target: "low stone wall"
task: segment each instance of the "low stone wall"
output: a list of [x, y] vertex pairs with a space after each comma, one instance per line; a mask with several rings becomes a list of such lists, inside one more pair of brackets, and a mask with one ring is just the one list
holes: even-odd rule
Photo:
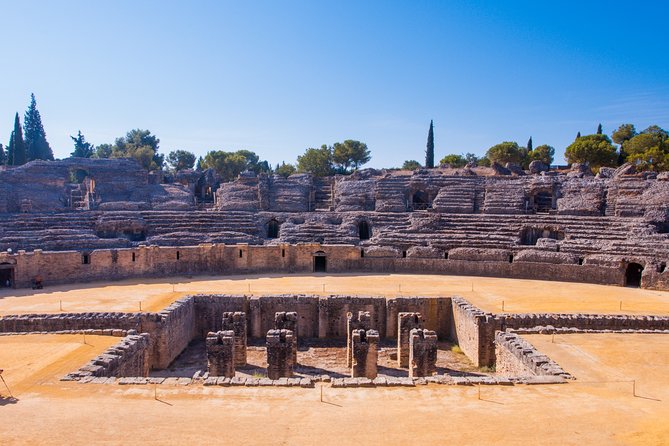
[[153, 346], [152, 365], [153, 367], [162, 369], [168, 367], [171, 362], [187, 347], [189, 343], [195, 336], [195, 307], [193, 297], [187, 297], [176, 301], [159, 313], [160, 320], [155, 333], [155, 341]]
[[[312, 244], [248, 245], [203, 244], [196, 246], [169, 247], [157, 246], [142, 246], [135, 248], [99, 249], [86, 252], [72, 251], [45, 252], [38, 250], [31, 252], [20, 251], [15, 254], [0, 254], [0, 261], [14, 265], [13, 277], [15, 286], [21, 288], [30, 287], [35, 276], [40, 276], [45, 286], [64, 283], [87, 282], [98, 280], [117, 280], [136, 277], [171, 277], [181, 275], [279, 273], [311, 273], [314, 269], [314, 254], [321, 251], [327, 259], [327, 271], [335, 273], [363, 272], [460, 275], [579, 282], [614, 285], [624, 285], [625, 273], [620, 261], [615, 265], [585, 261], [581, 266], [575, 256], [559, 253], [536, 250], [526, 250], [514, 253], [510, 250], [455, 248], [450, 251], [442, 250], [439, 258], [419, 256], [402, 257], [400, 250], [388, 250], [388, 253], [397, 251], [397, 255], [378, 257], [366, 254], [375, 247], [365, 247], [365, 256], [361, 256], [361, 248], [357, 246]], [[650, 267], [644, 269], [643, 287], [664, 289], [669, 281], [669, 273], [656, 273]]]
[[530, 343], [515, 333], [496, 331], [495, 337], [496, 372], [501, 375], [517, 377], [528, 376], [558, 376], [567, 379], [573, 378], [570, 374], [566, 372], [556, 363], [547, 356], [542, 354]]
[[119, 332], [126, 330], [141, 330], [148, 317], [148, 313], [136, 313], [105, 312], [101, 313], [72, 313], [11, 315], [0, 317], [0, 332], [11, 333], [44, 332], [66, 332], [92, 330], [113, 330]]
[[590, 314], [532, 313], [528, 314], [511, 314], [497, 315], [502, 321], [502, 328], [529, 333], [550, 333], [556, 330], [565, 331], [621, 331], [625, 330], [640, 331], [658, 331], [669, 330], [669, 316], [639, 315], [624, 315]]
[[150, 335], [147, 333], [140, 334], [132, 331], [120, 341], [120, 342], [109, 348], [103, 353], [89, 362], [78, 370], [65, 376], [63, 380], [77, 380], [90, 379], [96, 377], [125, 377], [148, 376], [150, 368]]
[[499, 321], [493, 314], [484, 312], [461, 297], [452, 297], [452, 320], [451, 339], [456, 342], [468, 358], [478, 367], [492, 367], [495, 363], [494, 338], [495, 330], [499, 329]]

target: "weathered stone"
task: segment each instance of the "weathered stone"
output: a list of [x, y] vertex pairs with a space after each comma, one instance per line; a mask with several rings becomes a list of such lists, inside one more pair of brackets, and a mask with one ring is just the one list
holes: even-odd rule
[[293, 335], [291, 331], [287, 330], [269, 330], [266, 337], [267, 353], [267, 363], [268, 361], [267, 375], [270, 379], [277, 380], [281, 378], [288, 378], [293, 376]]
[[437, 349], [437, 334], [433, 331], [424, 329], [414, 328], [410, 332], [410, 347], [409, 370], [409, 377], [423, 377], [433, 375], [436, 371]]

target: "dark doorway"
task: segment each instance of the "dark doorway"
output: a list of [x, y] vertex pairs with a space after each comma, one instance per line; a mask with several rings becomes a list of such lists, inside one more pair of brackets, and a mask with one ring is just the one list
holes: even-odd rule
[[270, 239], [274, 239], [278, 238], [279, 234], [279, 226], [280, 226], [277, 220], [273, 219], [268, 222], [267, 229], [267, 238]]
[[324, 252], [320, 251], [314, 254], [314, 272], [326, 272], [327, 270], [327, 258]]
[[625, 277], [625, 286], [630, 287], [637, 287], [637, 288], [641, 286], [641, 280], [642, 274], [644, 267], [637, 263], [631, 263], [627, 265]]
[[358, 224], [359, 239], [362, 240], [366, 240], [370, 239], [371, 235], [371, 231], [369, 225], [366, 221], [360, 221]]
[[2, 263], [0, 266], [0, 288], [6, 288], [13, 287], [14, 283], [14, 265], [7, 263]]
[[553, 208], [553, 193], [546, 191], [539, 191], [534, 196], [534, 208], [535, 212], [540, 213], [549, 213]]
[[414, 193], [412, 201], [413, 203], [413, 210], [427, 210], [429, 206], [429, 201], [427, 193], [419, 190]]
[[520, 235], [520, 244], [525, 245], [536, 245], [538, 239], [543, 238], [547, 238], [559, 241], [564, 239], [565, 235], [563, 231], [556, 229], [552, 228], [532, 227], [526, 227], [521, 230]]

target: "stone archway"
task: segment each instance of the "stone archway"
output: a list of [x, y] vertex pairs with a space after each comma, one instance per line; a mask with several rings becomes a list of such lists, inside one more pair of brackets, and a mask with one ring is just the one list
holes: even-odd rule
[[535, 213], [548, 213], [555, 209], [556, 205], [555, 193], [551, 190], [545, 189], [534, 190], [530, 197], [530, 206], [531, 210]]
[[367, 240], [371, 238], [371, 229], [369, 223], [365, 220], [361, 220], [358, 224], [358, 229], [359, 239], [362, 240]]
[[267, 238], [270, 239], [275, 239], [279, 237], [280, 226], [279, 222], [275, 219], [272, 219], [268, 222], [267, 227]]
[[430, 207], [431, 203], [430, 204], [429, 196], [427, 192], [423, 190], [418, 190], [413, 193], [412, 200], [412, 206], [413, 210], [426, 210]]
[[636, 263], [629, 263], [626, 268], [625, 275], [625, 286], [630, 287], [635, 287], [637, 288], [641, 286], [642, 274], [644, 268], [642, 264]]
[[327, 254], [323, 251], [318, 251], [313, 254], [313, 272], [327, 272]]
[[10, 288], [15, 286], [15, 265], [10, 263], [0, 263], [0, 288]]

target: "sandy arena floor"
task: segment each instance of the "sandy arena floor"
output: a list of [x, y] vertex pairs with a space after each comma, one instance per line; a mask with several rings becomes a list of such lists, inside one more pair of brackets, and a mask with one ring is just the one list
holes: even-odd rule
[[322, 275], [219, 276], [176, 277], [171, 281], [149, 279], [47, 287], [42, 291], [0, 289], [0, 316], [10, 314], [47, 313], [70, 312], [103, 311], [120, 311], [127, 312], [142, 311], [158, 311], [183, 295], [197, 293], [230, 293], [263, 294], [282, 293], [382, 295], [393, 297], [401, 295], [444, 296], [461, 295], [488, 312], [502, 312], [502, 303], [506, 312], [578, 312], [624, 314], [669, 314], [669, 292], [587, 284], [459, 276], [379, 274], [361, 275]]
[[[117, 338], [88, 337], [86, 346], [80, 336], [61, 335], [0, 337], [0, 362], [6, 370], [4, 375], [17, 400], [0, 399], [0, 444], [125, 444], [208, 444], [213, 441], [225, 444], [347, 445], [352, 444], [493, 444], [516, 445], [540, 444], [583, 445], [666, 445], [669, 440], [669, 335], [558, 335], [553, 344], [549, 336], [530, 336], [530, 340], [580, 379], [572, 384], [545, 386], [482, 387], [479, 401], [476, 388], [432, 385], [409, 389], [324, 389], [324, 402], [320, 402], [320, 389], [203, 387], [199, 385], [183, 387], [158, 386], [154, 395], [154, 387], [82, 384], [57, 381], [62, 374], [77, 367]], [[637, 398], [632, 394], [632, 378], [637, 382]]]
[[[389, 444], [458, 444], [669, 445], [669, 335], [597, 334], [545, 336], [528, 336], [531, 342], [579, 379], [565, 385], [482, 387], [479, 401], [477, 388], [432, 385], [409, 389], [324, 389], [324, 402], [320, 402], [320, 388], [248, 388], [188, 386], [129, 386], [82, 384], [58, 381], [61, 376], [80, 367], [119, 338], [86, 336], [86, 345], [82, 335], [0, 336], [0, 367], [15, 399], [0, 385], [0, 444], [181, 444], [218, 442], [240, 444]], [[581, 284], [467, 277], [417, 275], [328, 275], [306, 276], [291, 275], [268, 277], [221, 277], [175, 278], [174, 284], [148, 280], [51, 287], [33, 295], [32, 290], [0, 290], [0, 315], [36, 312], [59, 312], [62, 300], [63, 311], [138, 311], [140, 300], [144, 311], [157, 311], [182, 295], [198, 292], [265, 294], [286, 292], [326, 294], [464, 296], [486, 310], [500, 312], [503, 300], [506, 312], [542, 311], [620, 313], [639, 313], [669, 314], [669, 293], [665, 292]], [[632, 380], [636, 380], [637, 397], [633, 395]]]

